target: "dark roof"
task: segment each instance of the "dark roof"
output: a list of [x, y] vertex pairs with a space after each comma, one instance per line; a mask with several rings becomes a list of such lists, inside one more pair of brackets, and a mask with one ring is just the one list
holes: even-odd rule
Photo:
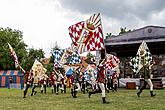
[[143, 40], [144, 41], [147, 43], [147, 44], [151, 52], [151, 54], [157, 54], [157, 55], [161, 54], [165, 54], [165, 27], [155, 26], [147, 26], [145, 27], [125, 33], [121, 35], [118, 35], [118, 36], [105, 39], [105, 45], [107, 53], [114, 52], [118, 53], [117, 54], [117, 56], [135, 56], [136, 53], [139, 47]]
[[165, 41], [165, 27], [155, 26], [147, 26], [136, 30], [134, 30], [130, 32], [125, 33], [121, 35], [115, 36], [117, 37], [107, 38], [105, 41], [105, 45], [115, 45], [130, 44], [141, 43], [142, 41], [151, 42], [158, 42]]

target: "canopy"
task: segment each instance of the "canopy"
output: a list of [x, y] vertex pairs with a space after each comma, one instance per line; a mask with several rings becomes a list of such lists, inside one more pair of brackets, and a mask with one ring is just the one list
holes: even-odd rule
[[165, 53], [164, 49], [165, 51], [165, 27], [155, 26], [148, 26], [135, 30], [131, 31], [123, 34], [105, 39], [105, 45], [107, 54], [108, 53], [113, 52], [117, 53], [117, 56], [126, 57], [135, 56], [138, 49], [138, 48], [142, 42], [143, 41], [145, 41], [147, 44], [152, 54], [159, 55], [159, 54], [163, 54]]

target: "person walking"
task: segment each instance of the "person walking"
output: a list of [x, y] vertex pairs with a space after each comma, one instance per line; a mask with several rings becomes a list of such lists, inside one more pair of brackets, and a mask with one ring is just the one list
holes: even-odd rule
[[106, 101], [105, 96], [105, 84], [104, 86], [106, 76], [105, 75], [105, 68], [104, 61], [106, 60], [100, 60], [100, 62], [97, 69], [98, 69], [97, 80], [99, 87], [101, 90], [102, 91], [95, 90], [97, 91], [95, 91], [89, 92], [89, 99], [91, 95], [91, 94], [100, 93], [101, 91], [102, 94], [102, 98], [103, 104], [107, 104], [110, 103]]
[[[151, 74], [152, 72], [152, 68], [153, 62], [151, 62], [151, 64], [144, 65], [142, 69], [140, 70], [142, 70], [141, 73], [141, 77], [145, 79], [144, 80], [143, 84], [141, 84], [140, 88], [137, 93], [137, 96], [140, 97], [141, 92], [142, 94], [143, 89], [145, 89], [147, 84], [148, 84], [150, 89], [150, 93], [151, 97], [154, 97], [156, 94], [153, 93], [153, 84], [151, 80], [152, 76]], [[146, 61], [141, 61], [144, 62]], [[144, 60], [143, 58], [142, 60]]]

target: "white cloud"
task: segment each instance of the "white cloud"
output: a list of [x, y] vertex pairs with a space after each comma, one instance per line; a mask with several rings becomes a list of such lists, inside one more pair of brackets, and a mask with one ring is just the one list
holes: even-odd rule
[[13, 29], [17, 29], [23, 32], [23, 38], [26, 44], [30, 47], [39, 48], [43, 48], [47, 55], [55, 44], [56, 40], [62, 49], [70, 46], [71, 40], [68, 33], [68, 27], [80, 21], [83, 21], [89, 18], [93, 14], [97, 12], [101, 12], [102, 18], [104, 37], [108, 33], [118, 34], [121, 27], [127, 27], [127, 29], [135, 29], [140, 28], [146, 25], [156, 25], [165, 26], [165, 13], [164, 4], [165, 4], [164, 0], [160, 0], [160, 3], [155, 0], [148, 0], [144, 1], [134, 0], [119, 1], [115, 0], [105, 0], [103, 3], [99, 0], [93, 0], [89, 1], [85, 0], [80, 1], [66, 0], [0, 0], [0, 15], [1, 13], [0, 22], [0, 27], [9, 27]]

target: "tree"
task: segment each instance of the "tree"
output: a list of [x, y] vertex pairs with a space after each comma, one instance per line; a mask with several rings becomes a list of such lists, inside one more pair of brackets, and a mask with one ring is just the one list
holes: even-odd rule
[[106, 33], [106, 39], [111, 37], [112, 35], [112, 33]]
[[21, 63], [23, 62], [23, 58], [25, 57], [27, 53], [26, 49], [27, 45], [24, 43], [23, 38], [22, 32], [18, 30], [14, 30], [10, 28], [6, 27], [8, 28], [0, 28], [0, 43], [1, 41], [0, 46], [0, 63], [1, 69], [15, 69], [15, 64], [13, 59], [11, 55], [10, 54], [9, 48], [7, 43], [10, 43], [11, 45], [14, 49], [17, 55], [19, 62]]
[[124, 28], [121, 27], [120, 30], [119, 35], [126, 33], [131, 31], [132, 30], [127, 30], [126, 27]]
[[40, 60], [40, 59], [45, 57], [44, 54], [45, 54], [43, 50], [42, 49], [38, 49], [30, 48], [25, 58], [24, 59], [24, 63], [22, 63], [22, 65], [24, 69], [29, 71], [33, 65], [33, 64], [36, 58], [39, 62]]

